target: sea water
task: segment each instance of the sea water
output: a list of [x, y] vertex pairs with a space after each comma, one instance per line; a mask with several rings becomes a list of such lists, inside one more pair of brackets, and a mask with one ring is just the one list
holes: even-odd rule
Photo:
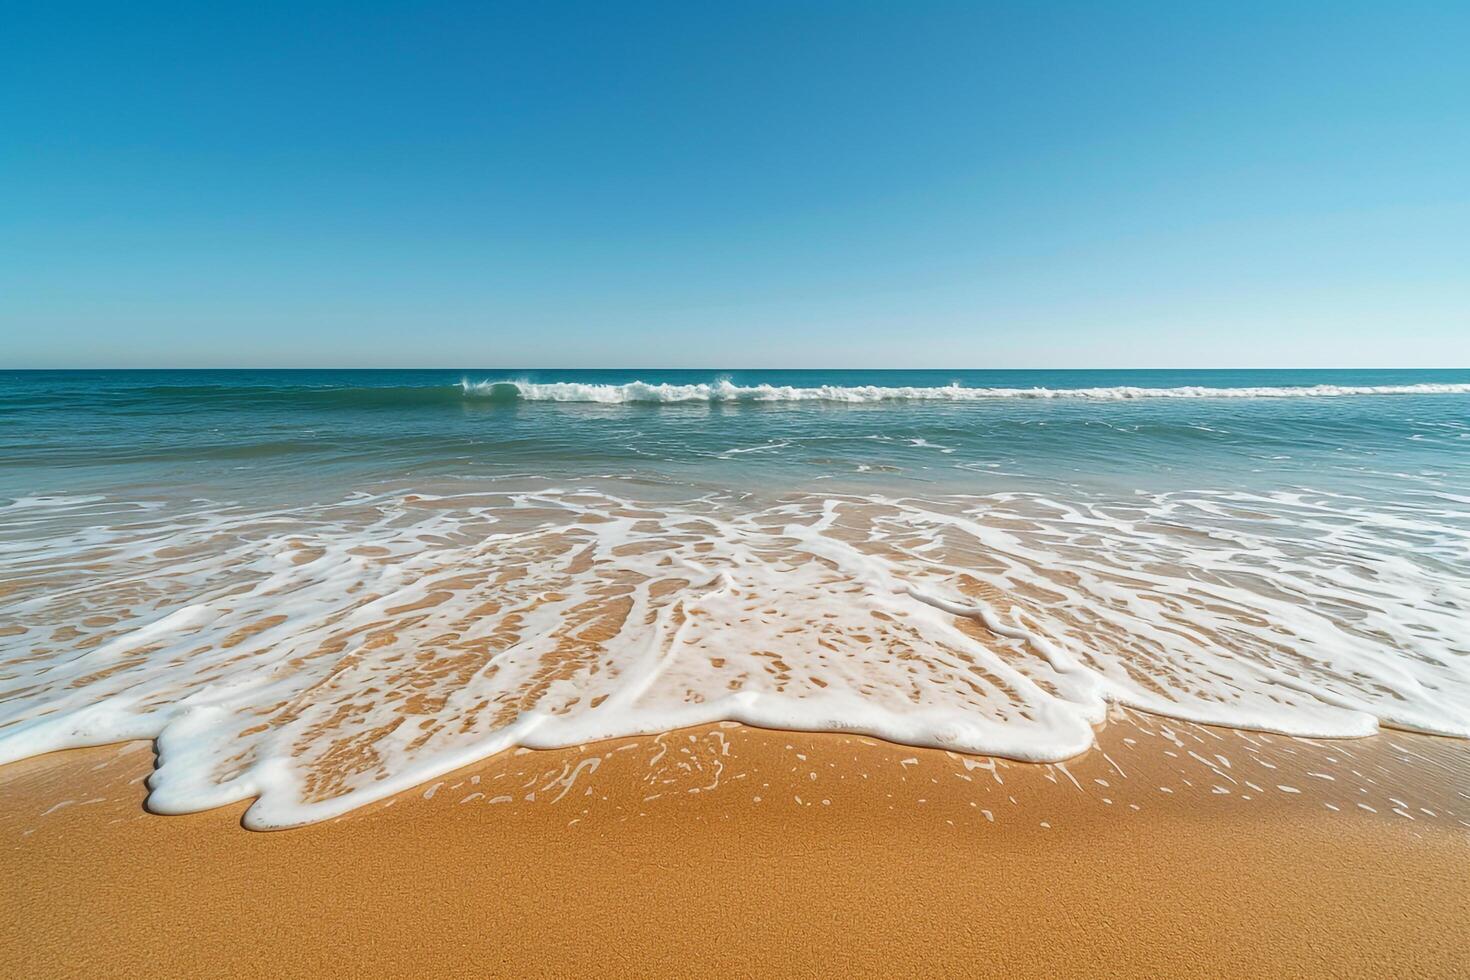
[[1111, 704], [1207, 723], [1322, 737], [1368, 736], [1383, 726], [1470, 737], [1470, 371], [474, 371], [17, 372], [0, 374], [0, 761], [121, 739], [156, 739], [149, 807], [177, 813], [255, 797], [246, 823], [273, 828], [332, 817], [511, 746], [550, 747], [725, 719], [792, 729], [861, 732], [905, 743], [1052, 762], [1086, 751]]

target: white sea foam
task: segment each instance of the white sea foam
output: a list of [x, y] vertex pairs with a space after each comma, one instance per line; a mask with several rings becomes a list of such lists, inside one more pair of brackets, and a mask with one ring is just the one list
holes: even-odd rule
[[808, 387], [769, 385], [740, 386], [728, 381], [680, 385], [635, 381], [622, 384], [598, 384], [574, 382], [537, 383], [524, 380], [474, 381], [466, 379], [461, 383], [466, 396], [506, 400], [609, 404], [741, 403], [792, 402], [871, 403], [913, 401], [963, 402], [1002, 399], [1073, 399], [1101, 401], [1196, 398], [1309, 398], [1388, 395], [1470, 395], [1470, 383], [1426, 383], [1402, 385], [1347, 386], [1341, 385], [1226, 387], [1183, 386], [1158, 388], [1131, 386], [1076, 388], [1037, 388], [970, 387], [957, 384], [927, 387], [917, 386], [827, 385]]
[[1164, 494], [1090, 507], [1021, 494], [929, 500], [804, 496], [764, 506], [717, 497], [654, 506], [588, 487], [468, 496], [356, 496], [340, 505], [258, 513], [232, 507], [144, 512], [125, 522], [87, 519], [87, 507], [115, 514], [115, 503], [78, 503], [6, 540], [0, 570], [11, 589], [0, 603], [0, 762], [79, 745], [154, 737], [160, 758], [148, 802], [156, 812], [191, 811], [256, 797], [245, 823], [261, 829], [321, 820], [427, 781], [510, 746], [550, 747], [726, 719], [773, 727], [863, 732], [899, 742], [1053, 762], [1086, 750], [1110, 702], [1189, 720], [1314, 736], [1363, 736], [1384, 725], [1470, 737], [1470, 651], [1463, 623], [1470, 607], [1469, 538], [1461, 510], [1424, 501], [1375, 510], [1359, 499], [1318, 494]]

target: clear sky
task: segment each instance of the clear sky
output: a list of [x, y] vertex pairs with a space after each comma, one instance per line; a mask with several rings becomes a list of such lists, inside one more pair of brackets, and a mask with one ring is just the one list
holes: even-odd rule
[[761, 367], [1470, 366], [1470, 3], [711, 3], [68, 3], [0, 5], [0, 366], [619, 366]]

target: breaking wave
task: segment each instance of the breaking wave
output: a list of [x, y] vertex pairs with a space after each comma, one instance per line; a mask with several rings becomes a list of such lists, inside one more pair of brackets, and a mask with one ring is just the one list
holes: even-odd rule
[[1118, 386], [1081, 388], [1039, 388], [972, 387], [960, 385], [891, 387], [867, 385], [802, 387], [764, 384], [744, 386], [726, 380], [693, 384], [670, 384], [635, 381], [622, 384], [505, 380], [465, 381], [461, 381], [464, 395], [499, 402], [544, 402], [616, 404], [737, 403], [816, 402], [857, 404], [912, 401], [963, 402], [1002, 399], [1073, 399], [1099, 401], [1200, 398], [1309, 398], [1388, 395], [1470, 395], [1470, 383], [1426, 383], [1402, 385], [1346, 386], [1339, 385], [1228, 387], [1183, 386], [1161, 387]]

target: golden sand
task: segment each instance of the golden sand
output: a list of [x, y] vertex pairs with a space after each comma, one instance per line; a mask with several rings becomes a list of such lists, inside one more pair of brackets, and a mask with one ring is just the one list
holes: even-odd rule
[[1098, 749], [1064, 766], [1033, 766], [898, 746], [855, 735], [793, 734], [722, 725], [556, 751], [507, 753], [335, 821], [275, 834], [243, 831], [240, 806], [181, 817], [152, 816], [141, 808], [153, 756], [144, 742], [61, 753], [0, 768], [1, 975], [563, 975], [570, 972], [625, 975], [1051, 975], [1074, 974], [1455, 976], [1470, 970], [1462, 945], [1470, 924], [1470, 744], [1391, 733], [1360, 741], [1308, 741], [1182, 724], [1123, 713], [1101, 730]]

